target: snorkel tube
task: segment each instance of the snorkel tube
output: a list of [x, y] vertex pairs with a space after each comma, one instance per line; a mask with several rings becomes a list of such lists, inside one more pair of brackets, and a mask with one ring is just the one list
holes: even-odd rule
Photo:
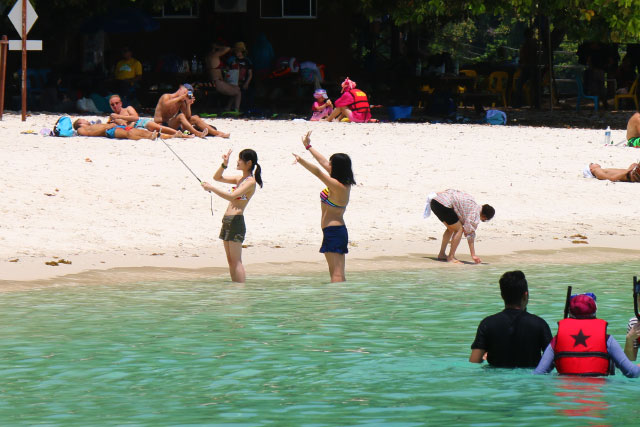
[[[568, 286], [567, 289], [564, 311], [564, 319], [568, 318], [569, 312], [570, 303], [572, 288], [572, 286]], [[634, 291], [635, 293], [635, 289], [634, 287]]]
[[638, 307], [638, 296], [640, 293], [640, 283], [637, 278], [637, 276], [633, 276], [633, 290], [634, 308], [634, 312], [636, 316], [636, 317], [640, 322], [640, 315]]

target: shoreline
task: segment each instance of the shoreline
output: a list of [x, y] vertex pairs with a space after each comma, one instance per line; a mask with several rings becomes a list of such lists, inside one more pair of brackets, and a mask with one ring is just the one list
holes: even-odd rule
[[[321, 240], [318, 192], [325, 186], [301, 166], [292, 164], [292, 151], [308, 158], [299, 138], [311, 129], [313, 145], [326, 156], [341, 151], [352, 157], [357, 185], [353, 187], [345, 219], [350, 239], [346, 274], [387, 265], [421, 268], [442, 267], [443, 263], [429, 259], [438, 253], [444, 228], [434, 215], [424, 220], [422, 214], [427, 193], [453, 188], [470, 193], [478, 204], [490, 203], [497, 211], [494, 219], [479, 226], [475, 245], [478, 256], [489, 263], [560, 262], [616, 262], [622, 259], [640, 259], [640, 227], [637, 220], [640, 204], [637, 185], [583, 178], [582, 169], [591, 161], [607, 167], [625, 167], [638, 159], [638, 148], [602, 145], [602, 131], [589, 129], [567, 129], [459, 124], [385, 123], [370, 124], [220, 119], [207, 121], [233, 136], [228, 140], [213, 138], [169, 141], [170, 145], [199, 177], [208, 182], [225, 152], [253, 148], [258, 154], [264, 182], [245, 211], [247, 230], [243, 260], [249, 278], [272, 271], [327, 273], [325, 258], [318, 252]], [[0, 168], [5, 174], [0, 200], [0, 285], [55, 281], [85, 272], [140, 268], [196, 271], [202, 269], [227, 276], [227, 261], [217, 233], [228, 202], [214, 195], [212, 216], [210, 197], [190, 173], [163, 144], [147, 140], [133, 141], [83, 137], [60, 138], [20, 133], [52, 126], [58, 116], [43, 114], [29, 117], [25, 123], [10, 114], [0, 123]], [[468, 245], [462, 241], [456, 255], [461, 260], [470, 261]], [[62, 258], [72, 263], [52, 267], [44, 263]], [[613, 130], [614, 141], [624, 137], [624, 131]], [[230, 186], [215, 182], [217, 188], [228, 190]], [[551, 251], [533, 257], [536, 251]]]
[[[222, 277], [228, 281], [228, 267], [219, 263], [206, 266], [206, 259], [185, 260], [180, 258], [163, 258], [156, 256], [132, 256], [125, 260], [121, 257], [88, 256], [77, 258], [79, 262], [55, 267], [47, 266], [40, 260], [31, 260], [10, 272], [7, 278], [0, 281], [0, 293], [63, 286], [113, 284], [124, 284], [145, 281], [199, 280], [215, 277]], [[635, 261], [640, 263], [640, 250], [599, 246], [559, 247], [521, 250], [505, 253], [486, 253], [480, 266], [473, 264], [468, 255], [459, 257], [463, 265], [449, 264], [436, 259], [436, 253], [425, 253], [415, 252], [398, 255], [379, 253], [373, 256], [347, 258], [347, 284], [349, 274], [376, 271], [482, 268], [486, 266], [522, 269], [529, 265], [547, 264], [552, 265], [562, 264], [573, 265], [603, 263]], [[325, 274], [328, 270], [325, 261], [320, 257], [305, 260], [300, 258], [283, 260], [274, 253], [259, 260], [245, 264], [248, 281], [263, 276], [283, 275]], [[307, 251], [299, 251], [303, 256]], [[108, 261], [98, 261], [101, 257]]]

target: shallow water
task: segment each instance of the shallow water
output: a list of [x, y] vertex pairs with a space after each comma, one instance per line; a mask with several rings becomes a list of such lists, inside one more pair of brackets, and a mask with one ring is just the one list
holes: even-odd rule
[[[5, 425], [282, 425], [311, 426], [334, 425], [385, 425], [401, 426], [436, 425], [635, 425], [640, 414], [635, 396], [640, 381], [618, 375], [605, 379], [570, 379], [553, 376], [532, 376], [529, 370], [501, 370], [471, 365], [467, 360], [479, 320], [502, 309], [497, 280], [504, 270], [492, 266], [407, 272], [371, 272], [350, 274], [348, 284], [326, 284], [326, 275], [254, 278], [244, 286], [216, 279], [209, 281], [140, 283], [131, 285], [73, 286], [0, 294], [0, 424]], [[598, 295], [599, 317], [609, 320], [609, 332], [624, 345], [625, 327], [633, 310], [631, 294], [632, 275], [640, 273], [640, 263], [581, 266], [531, 266], [524, 269], [530, 284], [531, 301], [528, 310], [545, 318], [555, 334], [555, 323], [562, 315], [567, 284], [572, 284], [576, 292], [594, 291]]]

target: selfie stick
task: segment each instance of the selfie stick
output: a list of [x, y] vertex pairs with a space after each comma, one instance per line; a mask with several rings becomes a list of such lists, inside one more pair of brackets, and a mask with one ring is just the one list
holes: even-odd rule
[[202, 182], [201, 180], [191, 169], [166, 142], [161, 138], [160, 138], [162, 141], [167, 147], [182, 163], [196, 178], [201, 184]]
[[[162, 141], [166, 146], [182, 163], [193, 175], [201, 184], [202, 182], [201, 180], [191, 169], [180, 157], [162, 138], [160, 138]], [[213, 206], [213, 201], [211, 193], [210, 194], [210, 206], [212, 215], [214, 215]]]
[[637, 278], [637, 276], [633, 276], [633, 286], [634, 308], [634, 312], [636, 316], [636, 317], [640, 322], [640, 315], [638, 307], [638, 296], [640, 293], [640, 283]]
[[566, 297], [564, 311], [564, 319], [568, 318], [569, 312], [570, 300], [571, 298], [572, 286], [568, 286], [567, 288], [567, 292]]

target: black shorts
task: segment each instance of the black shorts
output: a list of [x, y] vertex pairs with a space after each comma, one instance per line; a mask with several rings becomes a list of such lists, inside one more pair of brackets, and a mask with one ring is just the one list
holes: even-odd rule
[[440, 221], [445, 223], [449, 225], [452, 225], [460, 221], [453, 208], [446, 207], [433, 198], [430, 203], [431, 210], [437, 217]]

